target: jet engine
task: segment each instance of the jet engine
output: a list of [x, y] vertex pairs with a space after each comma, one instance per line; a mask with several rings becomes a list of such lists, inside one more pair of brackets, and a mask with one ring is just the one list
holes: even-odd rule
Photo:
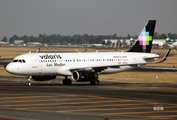
[[97, 80], [98, 79], [98, 75], [94, 72], [93, 71], [81, 70], [76, 70], [72, 72], [72, 76], [71, 76], [74, 81], [86, 81]]
[[56, 76], [32, 76], [32, 79], [35, 81], [46, 81], [51, 80], [56, 78]]

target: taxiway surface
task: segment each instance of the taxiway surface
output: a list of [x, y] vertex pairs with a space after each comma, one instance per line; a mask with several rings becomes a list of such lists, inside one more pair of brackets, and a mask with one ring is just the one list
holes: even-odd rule
[[49, 82], [33, 82], [31, 86], [24, 86], [24, 78], [18, 77], [0, 77], [0, 119], [23, 120], [50, 120], [48, 119], [57, 120], [97, 120], [106, 120], [129, 119], [169, 119], [177, 119], [177, 83], [126, 83], [99, 81], [102, 83], [99, 85], [93, 86], [86, 83], [74, 83], [73, 85], [67, 86], [61, 84], [62, 80], [57, 79], [56, 81], [48, 83]]

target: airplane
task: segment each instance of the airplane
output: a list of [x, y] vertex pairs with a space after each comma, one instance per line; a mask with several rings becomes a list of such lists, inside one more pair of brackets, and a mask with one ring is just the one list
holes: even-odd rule
[[176, 50], [177, 46], [177, 41], [175, 42], [174, 42], [168, 45], [170, 48], [175, 48]]
[[173, 40], [168, 37], [168, 35], [164, 34], [165, 38], [166, 38], [167, 44], [169, 47], [170, 48], [177, 48], [177, 40]]
[[[27, 86], [31, 86], [31, 80], [38, 81], [42, 81], [55, 79], [57, 75], [58, 76], [62, 76], [66, 78], [62, 80], [64, 85], [72, 85], [72, 80], [78, 82], [90, 82], [91, 85], [98, 85], [99, 83], [98, 76], [101, 74], [110, 74], [132, 69], [142, 65], [149, 64], [161, 57], [157, 54], [151, 53], [152, 44], [154, 31], [155, 30], [156, 20], [149, 20], [141, 32], [134, 45], [126, 52], [94, 52], [62, 53], [41, 53], [39, 52], [35, 53], [23, 54], [16, 57], [6, 67], [6, 71], [12, 74], [18, 75], [27, 76], [27, 82], [24, 84]], [[72, 77], [70, 78], [67, 77]]]
[[161, 40], [153, 40], [153, 43], [151, 44], [156, 45], [162, 47], [165, 43]]
[[130, 35], [128, 33], [128, 37], [130, 41], [130, 43], [135, 43], [136, 39], [135, 39]]
[[0, 45], [3, 46], [10, 44], [8, 43], [10, 42], [6, 42], [0, 41]]

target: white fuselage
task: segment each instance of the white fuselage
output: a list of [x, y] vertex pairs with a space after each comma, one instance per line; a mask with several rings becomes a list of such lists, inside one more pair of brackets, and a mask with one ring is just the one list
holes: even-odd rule
[[93, 53], [94, 52], [90, 53], [37, 53], [25, 54], [17, 56], [13, 61], [6, 66], [6, 70], [10, 73], [19, 75], [23, 75], [27, 76], [34, 75], [38, 76], [47, 75], [54, 75], [69, 76], [72, 74], [72, 70], [85, 69], [101, 69], [99, 73], [113, 73], [123, 71], [134, 68], [135, 66], [147, 64], [148, 62], [144, 59], [153, 59], [159, 57], [159, 55], [150, 53], [144, 53], [124, 52], [97, 52]]
[[168, 46], [171, 48], [176, 48], [177, 46], [177, 42], [175, 42], [171, 44]]

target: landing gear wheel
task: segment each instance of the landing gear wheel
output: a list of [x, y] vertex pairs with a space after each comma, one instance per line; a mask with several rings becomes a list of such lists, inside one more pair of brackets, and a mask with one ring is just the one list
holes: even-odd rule
[[91, 80], [90, 83], [92, 85], [99, 85], [99, 80]]
[[71, 85], [72, 83], [71, 79], [63, 79], [63, 85]]
[[24, 84], [27, 86], [31, 86], [31, 82], [30, 82], [32, 78], [32, 76], [27, 76], [28, 79], [26, 83]]
[[31, 86], [31, 82], [28, 82], [28, 81], [24, 84], [27, 86]]

